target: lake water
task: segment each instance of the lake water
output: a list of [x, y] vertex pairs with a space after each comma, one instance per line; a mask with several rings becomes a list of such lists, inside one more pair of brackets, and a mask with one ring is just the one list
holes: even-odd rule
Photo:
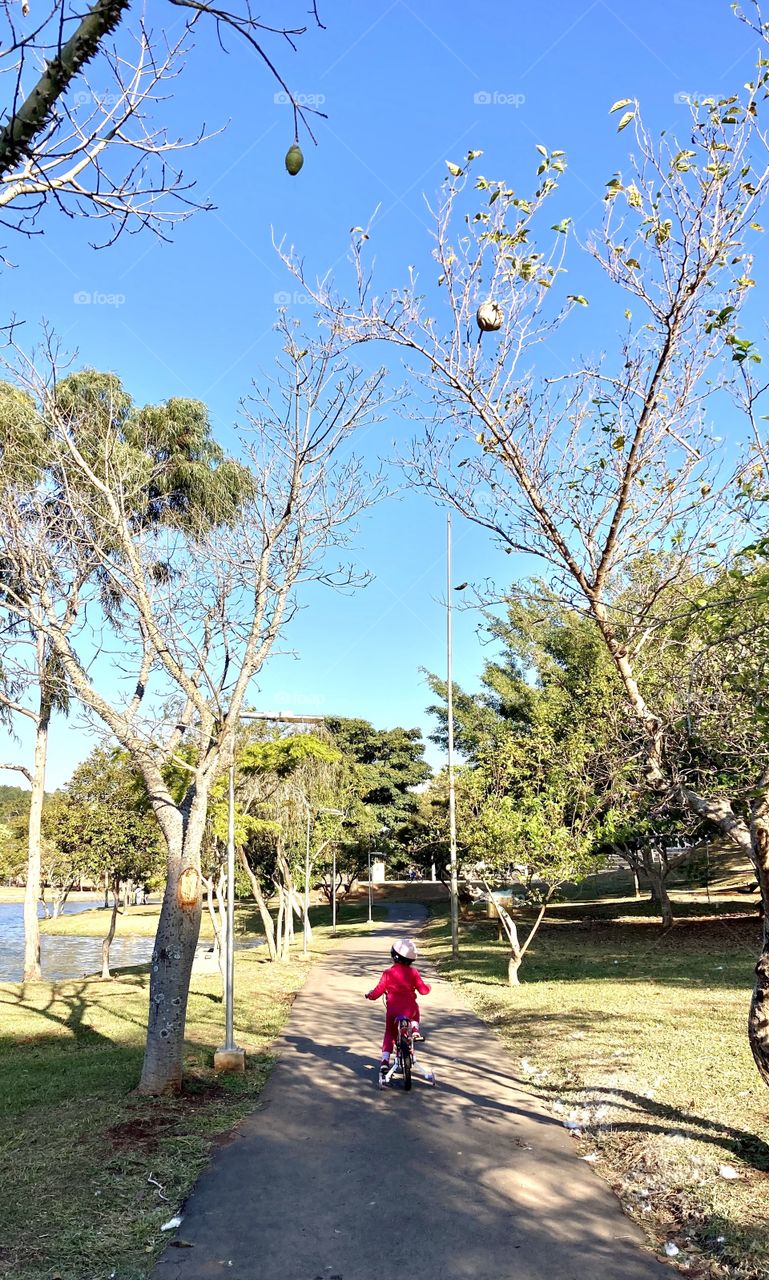
[[[94, 910], [94, 937], [78, 937], [41, 935], [41, 963], [43, 978], [51, 980], [78, 978], [100, 972], [102, 939], [108, 928], [110, 912], [96, 907], [94, 902], [75, 901], [65, 903], [64, 914], [73, 914], [88, 910]], [[24, 936], [22, 903], [0, 903], [0, 982], [20, 982], [22, 977]], [[110, 965], [116, 967], [146, 963], [151, 957], [154, 939], [138, 937], [117, 938], [113, 942], [110, 953]]]

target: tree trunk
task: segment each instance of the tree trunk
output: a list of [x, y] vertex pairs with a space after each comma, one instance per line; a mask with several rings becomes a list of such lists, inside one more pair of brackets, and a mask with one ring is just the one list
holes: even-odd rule
[[40, 701], [39, 713], [36, 724], [34, 760], [28, 830], [28, 852], [24, 907], [24, 932], [25, 936], [23, 982], [41, 979], [40, 952], [40, 936], [38, 916], [38, 904], [41, 888], [42, 816], [51, 707], [49, 694], [43, 689]]
[[294, 937], [294, 925], [290, 891], [287, 887], [284, 891], [285, 904], [284, 913], [284, 938], [283, 959], [287, 961], [290, 956], [290, 947]]
[[223, 900], [223, 891], [226, 887], [226, 880], [223, 869], [220, 867], [216, 886], [212, 877], [202, 877], [202, 882], [206, 890], [206, 904], [214, 935], [214, 952], [222, 984], [222, 996], [224, 996], [226, 982], [223, 938], [226, 931], [226, 904]]
[[111, 945], [115, 935], [117, 917], [119, 906], [119, 885], [116, 878], [113, 888], [113, 905], [111, 914], [109, 930], [102, 943], [102, 971], [101, 976], [102, 980], [111, 980], [110, 963], [110, 953]]
[[[305, 918], [304, 902], [300, 899], [298, 894], [292, 885], [290, 894], [293, 913], [302, 923], [303, 932], [306, 928], [306, 933], [309, 945], [312, 939], [312, 927], [310, 922], [309, 915]], [[293, 921], [292, 923], [292, 935], [293, 933]]]
[[179, 1093], [182, 1082], [185, 1021], [190, 979], [201, 919], [200, 851], [207, 811], [208, 791], [201, 782], [192, 797], [189, 813], [183, 816], [167, 795], [158, 794], [157, 807], [168, 853], [167, 879], [152, 957], [146, 1046], [142, 1074], [138, 1090], [142, 1094], [158, 1095]]
[[104, 38], [116, 29], [129, 6], [128, 0], [95, 0], [91, 7], [80, 16], [79, 24], [67, 41], [51, 52], [49, 59], [44, 64], [36, 85], [20, 103], [0, 132], [0, 173], [7, 174], [25, 157], [29, 155], [35, 140], [46, 129], [58, 101], [84, 66], [98, 54]]
[[756, 978], [749, 1013], [748, 1026], [749, 1042], [759, 1072], [765, 1084], [769, 1087], [769, 811], [769, 804], [760, 805], [751, 825], [753, 857], [759, 882], [763, 907], [763, 945], [755, 970]]
[[656, 858], [654, 849], [647, 845], [641, 849], [641, 858], [644, 874], [647, 879], [650, 889], [650, 900], [656, 907], [660, 914], [663, 929], [670, 929], [673, 924], [673, 917], [672, 906], [666, 886], [666, 880], [669, 869], [665, 855]]
[[[487, 881], [483, 881], [487, 894], [487, 910], [496, 914], [499, 926], [503, 929], [510, 948], [510, 955], [508, 961], [508, 982], [511, 987], [520, 985], [519, 972], [524, 950], [520, 946], [516, 924], [512, 917], [494, 896]], [[540, 915], [540, 920], [544, 912], [544, 907]]]
[[284, 947], [284, 900], [282, 888], [278, 885], [278, 905], [276, 927], [276, 959], [281, 961], [285, 958], [283, 953]]
[[253, 896], [258, 908], [264, 929], [268, 952], [271, 960], [276, 960], [275, 926], [262, 891], [258, 878], [252, 870], [242, 849], [240, 849], [240, 861], [250, 881]]
[[640, 887], [640, 883], [638, 871], [634, 866], [631, 870], [634, 894], [635, 899], [640, 899], [641, 895]]
[[290, 888], [284, 889], [285, 901], [284, 927], [285, 933], [284, 953], [283, 957], [287, 962], [290, 957], [290, 948], [295, 938], [294, 919], [291, 903], [291, 897]]
[[55, 893], [53, 903], [52, 918], [57, 919], [62, 915], [67, 899], [74, 885], [74, 881], [70, 881], [69, 883], [60, 887]]
[[672, 927], [674, 922], [671, 901], [669, 897], [665, 881], [665, 868], [655, 864], [650, 857], [646, 862], [645, 873], [649, 881], [651, 892], [651, 899], [660, 913], [662, 928], [666, 930]]
[[215, 886], [216, 912], [218, 916], [218, 927], [214, 919], [214, 927], [216, 938], [215, 946], [222, 984], [222, 998], [224, 999], [226, 984], [225, 959], [225, 951], [224, 940], [227, 934], [227, 877], [223, 865], [219, 871], [219, 875]]
[[293, 883], [290, 865], [284, 853], [279, 848], [277, 858], [277, 867], [281, 898], [283, 904], [284, 914], [283, 918], [284, 940], [282, 951], [282, 959], [288, 959], [290, 944], [294, 937], [294, 912], [299, 919], [303, 919], [303, 908]]

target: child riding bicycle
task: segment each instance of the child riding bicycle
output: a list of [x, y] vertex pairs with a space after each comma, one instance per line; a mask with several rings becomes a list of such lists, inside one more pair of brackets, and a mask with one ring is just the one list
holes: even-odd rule
[[[394, 963], [383, 972], [375, 988], [366, 994], [366, 999], [374, 1001], [384, 994], [387, 1004], [385, 1029], [382, 1044], [382, 1057], [380, 1065], [380, 1078], [387, 1075], [390, 1063], [390, 1056], [394, 1046], [396, 1021], [400, 1018], [406, 1018], [411, 1021], [416, 1038], [422, 1038], [419, 1034], [419, 1022], [420, 1014], [416, 994], [428, 995], [431, 988], [422, 978], [417, 969], [413, 967], [417, 954], [416, 946], [411, 939], [401, 939], [391, 946], [391, 956]], [[433, 1073], [426, 1073], [425, 1078], [430, 1078]]]

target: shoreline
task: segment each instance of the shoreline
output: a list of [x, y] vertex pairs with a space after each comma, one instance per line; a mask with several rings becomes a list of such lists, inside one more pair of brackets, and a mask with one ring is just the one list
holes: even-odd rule
[[[24, 887], [10, 886], [0, 886], [0, 905], [23, 904], [25, 891]], [[87, 902], [85, 901], [103, 902], [103, 891], [97, 890], [86, 890], [80, 891], [72, 890], [68, 896], [67, 901]]]

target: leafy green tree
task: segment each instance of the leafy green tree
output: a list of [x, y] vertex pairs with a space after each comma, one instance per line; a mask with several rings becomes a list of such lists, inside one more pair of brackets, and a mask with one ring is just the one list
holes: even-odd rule
[[[505, 619], [492, 619], [489, 627], [500, 647], [498, 658], [485, 662], [481, 691], [473, 697], [458, 689], [454, 695], [456, 738], [468, 762], [457, 773], [458, 844], [465, 873], [481, 879], [495, 905], [510, 945], [509, 979], [517, 984], [519, 966], [539, 927], [548, 903], [563, 882], [577, 880], [600, 866], [597, 843], [602, 817], [614, 800], [619, 749], [611, 733], [621, 721], [620, 687], [589, 622], [551, 598], [549, 603], [509, 600]], [[512, 916], [492, 898], [492, 883], [518, 884], [518, 897], [539, 910], [525, 943], [521, 946]], [[435, 741], [446, 745], [445, 683], [433, 675], [428, 682], [443, 701], [429, 708], [440, 719]]]
[[[398, 834], [406, 816], [414, 813], [419, 798], [410, 791], [429, 775], [418, 730], [376, 730], [365, 720], [333, 720], [314, 733], [286, 733], [278, 727], [250, 730], [237, 755], [236, 839], [264, 925], [271, 956], [281, 958], [287, 954], [292, 932], [292, 914], [310, 931], [297, 887], [304, 879], [308, 834], [312, 875], [328, 896], [347, 892], [365, 864], [370, 850], [382, 844], [398, 851]], [[225, 833], [225, 806], [221, 803], [216, 821], [223, 840]], [[277, 902], [277, 919], [271, 917], [267, 899], [274, 894]], [[334, 861], [337, 867], [337, 881], [332, 883]]]
[[346, 808], [349, 816], [345, 823], [343, 848], [348, 868], [348, 876], [355, 877], [361, 873], [370, 852], [379, 849], [387, 853], [392, 869], [396, 870], [411, 861], [408, 848], [409, 828], [419, 808], [418, 790], [431, 778], [431, 770], [424, 758], [424, 744], [419, 730], [400, 727], [386, 730], [375, 729], [369, 722], [361, 719], [330, 719], [325, 722], [334, 744], [340, 751], [352, 772], [347, 791]]
[[75, 771], [70, 781], [46, 812], [48, 833], [59, 851], [69, 858], [79, 874], [105, 881], [112, 888], [113, 904], [109, 930], [103, 942], [102, 978], [110, 978], [109, 955], [116, 928], [121, 882], [143, 882], [158, 875], [163, 867], [161, 833], [148, 797], [144, 780], [125, 751], [97, 748]]
[[[263, 922], [272, 959], [287, 959], [293, 935], [293, 916], [299, 916], [306, 938], [312, 934], [306, 904], [296, 887], [304, 881], [309, 858], [311, 872], [318, 853], [316, 837], [322, 809], [338, 807], [330, 802], [340, 798], [341, 754], [332, 742], [312, 733], [275, 734], [246, 744], [240, 751], [237, 762], [243, 782], [242, 829], [241, 862], [248, 875]], [[277, 896], [277, 917], [274, 923], [265, 901], [270, 888]]]
[[[130, 407], [107, 379], [91, 393], [82, 383], [67, 396], [55, 368], [39, 368], [13, 347], [6, 364], [19, 387], [28, 391], [45, 423], [44, 472], [39, 483], [20, 494], [15, 477], [0, 472], [2, 503], [15, 516], [0, 526], [0, 597], [5, 613], [49, 645], [73, 695], [100, 719], [141, 770], [167, 849], [167, 877], [154, 954], [146, 1050], [140, 1090], [147, 1093], [175, 1092], [181, 1087], [186, 1007], [201, 910], [200, 854], [205, 834], [210, 791], [233, 751], [240, 712], [250, 685], [294, 607], [294, 593], [309, 576], [348, 587], [357, 581], [351, 569], [329, 572], [327, 556], [344, 541], [342, 526], [378, 498], [377, 486], [366, 481], [354, 456], [337, 464], [336, 454], [358, 426], [376, 415], [381, 374], [363, 375], [347, 364], [334, 338], [302, 341], [288, 317], [280, 318], [284, 348], [275, 388], [259, 391], [244, 405], [243, 496], [236, 518], [214, 523], [194, 497], [181, 520], [174, 503], [169, 518], [142, 524], [152, 498], [151, 479], [167, 465], [165, 456], [148, 458], [125, 437], [132, 424]], [[188, 733], [198, 748], [180, 800], [174, 800], [163, 774]], [[202, 459], [193, 472], [207, 492], [218, 485], [210, 459]], [[188, 446], [185, 423], [180, 423], [180, 454]]]
[[[227, 457], [212, 438], [207, 410], [200, 401], [173, 399], [160, 406], [136, 407], [115, 374], [84, 370], [62, 377], [56, 387], [54, 403], [36, 404], [32, 396], [7, 383], [0, 383], [0, 449], [7, 488], [21, 514], [27, 509], [29, 492], [44, 486], [50, 519], [50, 535], [54, 548], [82, 535], [82, 511], [71, 528], [68, 493], [76, 478], [57, 467], [55, 451], [50, 446], [48, 418], [55, 416], [77, 441], [88, 475], [86, 490], [103, 465], [102, 453], [105, 436], [119, 452], [131, 503], [130, 523], [137, 532], [168, 527], [186, 531], [204, 524], [231, 523], [239, 506], [252, 492], [248, 469]], [[67, 714], [71, 692], [60, 659], [41, 631], [28, 626], [12, 611], [7, 613], [0, 687], [0, 718], [25, 720], [34, 726], [34, 745], [32, 765], [5, 765], [23, 772], [31, 786], [25, 907], [25, 981], [40, 978], [40, 949], [37, 904], [40, 895], [43, 799], [51, 718], [56, 711]], [[60, 627], [66, 635], [80, 616], [80, 595], [90, 578], [100, 593], [100, 605], [110, 614], [120, 605], [98, 553], [83, 556], [74, 578], [59, 575], [55, 562], [45, 584], [46, 595], [60, 606]], [[11, 592], [24, 591], [9, 563], [4, 570]], [[160, 556], [152, 569], [157, 576], [170, 572], [167, 562]], [[98, 517], [91, 494], [86, 518], [92, 525]], [[97, 501], [103, 515], [104, 499], [101, 493]]]
[[28, 823], [30, 791], [20, 787], [0, 785], [0, 876], [5, 881], [17, 882], [23, 876], [26, 863], [26, 847], [25, 834]]

